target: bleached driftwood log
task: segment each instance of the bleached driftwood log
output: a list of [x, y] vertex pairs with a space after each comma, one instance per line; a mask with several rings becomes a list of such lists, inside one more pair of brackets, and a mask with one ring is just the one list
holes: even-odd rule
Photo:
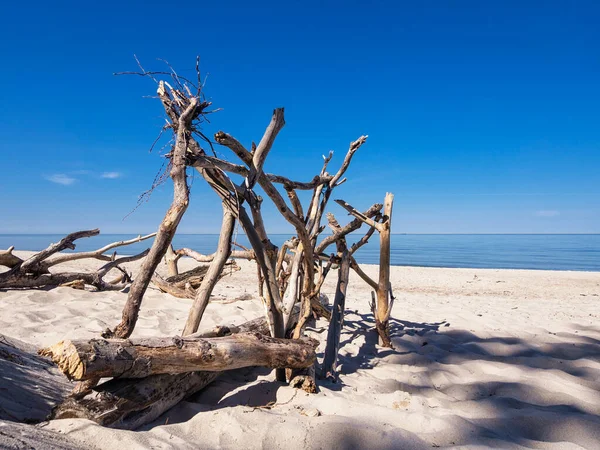
[[[196, 393], [214, 381], [223, 372], [213, 372], [201, 371], [172, 375], [166, 374], [137, 379], [117, 378], [93, 387], [82, 397], [71, 397], [67, 399], [53, 411], [52, 418], [56, 419], [71, 418], [85, 418], [107, 427], [132, 430], [152, 421], [184, 399]], [[200, 336], [213, 337], [235, 333], [256, 332], [268, 335], [269, 329], [266, 318], [262, 317], [236, 326], [221, 326], [196, 334]]]
[[313, 364], [316, 358], [315, 349], [318, 343], [308, 338], [296, 340], [271, 338], [257, 333], [242, 333], [228, 336], [209, 338], [197, 338], [192, 335], [183, 337], [120, 339], [65, 340], [39, 351], [40, 355], [50, 357], [69, 379], [78, 381], [106, 377], [141, 378], [157, 374], [172, 374], [197, 371], [221, 371], [253, 366], [259, 366], [275, 368], [304, 368]]

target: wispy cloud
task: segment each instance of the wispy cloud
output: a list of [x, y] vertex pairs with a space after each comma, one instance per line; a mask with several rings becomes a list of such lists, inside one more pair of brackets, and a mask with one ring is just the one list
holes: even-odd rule
[[112, 171], [114, 172], [105, 172], [101, 174], [101, 178], [110, 179], [114, 179], [119, 178], [123, 175], [119, 172], [116, 172]]
[[540, 211], [536, 211], [534, 215], [538, 217], [555, 217], [560, 215], [560, 212], [556, 210], [538, 210]]
[[71, 185], [77, 181], [76, 179], [64, 174], [54, 174], [52, 175], [44, 177], [49, 181], [66, 186]]

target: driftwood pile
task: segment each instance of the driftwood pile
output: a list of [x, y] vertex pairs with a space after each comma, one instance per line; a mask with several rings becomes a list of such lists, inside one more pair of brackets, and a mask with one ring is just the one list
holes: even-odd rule
[[[123, 290], [131, 281], [131, 276], [119, 265], [134, 261], [144, 258], [148, 253], [149, 249], [136, 255], [117, 258], [116, 251], [110, 256], [105, 254], [110, 250], [142, 241], [154, 237], [156, 233], [127, 240], [112, 243], [93, 251], [85, 252], [59, 254], [62, 250], [75, 249], [75, 240], [95, 236], [101, 232], [97, 229], [93, 230], [81, 231], [69, 234], [58, 242], [24, 260], [13, 254], [14, 247], [0, 251], [0, 266], [8, 267], [8, 271], [0, 273], [0, 288], [34, 288], [60, 286], [67, 286], [82, 289], [87, 285], [92, 286], [100, 291], [107, 290]], [[50, 272], [51, 267], [82, 259], [96, 259], [107, 263], [94, 272]], [[104, 278], [114, 268], [122, 273], [113, 280], [105, 281]]]
[[[374, 289], [372, 308], [381, 345], [391, 347], [389, 321], [393, 300], [390, 282], [390, 235], [393, 195], [386, 194], [383, 204], [377, 203], [362, 213], [343, 200], [334, 200], [354, 218], [343, 227], [326, 208], [334, 190], [346, 181], [345, 174], [355, 154], [368, 138], [364, 135], [352, 142], [340, 167], [331, 173], [327, 170], [334, 152], [326, 156], [319, 172], [310, 181], [298, 181], [263, 171], [264, 163], [285, 123], [283, 108], [276, 109], [260, 141], [247, 148], [231, 135], [220, 131], [214, 135], [214, 142], [232, 151], [241, 164], [208, 155], [202, 145], [213, 144], [201, 131], [201, 125], [210, 111], [200, 85], [169, 71], [170, 82], [154, 78], [159, 72], [147, 72], [140, 66], [141, 71], [135, 74], [149, 77], [157, 83], [157, 93], [167, 117], [166, 129], [173, 133], [171, 150], [167, 155], [174, 192], [173, 201], [157, 231], [151, 249], [133, 258], [144, 258], [138, 273], [131, 283], [121, 322], [113, 329], [106, 329], [101, 338], [84, 341], [63, 341], [40, 352], [51, 357], [70, 379], [80, 381], [72, 396], [55, 410], [54, 418], [85, 417], [107, 426], [132, 429], [152, 420], [184, 398], [200, 390], [225, 370], [256, 365], [275, 368], [277, 380], [315, 393], [317, 387], [315, 375], [337, 381], [337, 357], [344, 316], [346, 290], [351, 268]], [[265, 309], [265, 317], [236, 327], [219, 327], [208, 332], [197, 333], [213, 289], [233, 256], [256, 261], [259, 294]], [[217, 249], [213, 255], [202, 255], [190, 249], [173, 250], [172, 241], [178, 226], [190, 203], [189, 189], [186, 172], [188, 168], [195, 169], [217, 195], [223, 206], [223, 220]], [[151, 281], [163, 291], [194, 300], [181, 336], [131, 339], [145, 292]], [[297, 233], [279, 248], [272, 243], [266, 231], [261, 209], [263, 198], [255, 192], [258, 186]], [[362, 271], [354, 256], [376, 231], [380, 236], [380, 267], [378, 280], [374, 280]], [[322, 367], [315, 368], [317, 342], [303, 335], [310, 317], [321, 317], [330, 321]], [[25, 285], [25, 279], [44, 277], [41, 252], [31, 260], [14, 263], [9, 276], [15, 286]], [[321, 304], [321, 288], [332, 268], [337, 268], [338, 279], [332, 310]], [[182, 255], [210, 265], [191, 273], [179, 274], [177, 262]], [[250, 249], [232, 250], [235, 225], [240, 224], [251, 245]], [[101, 289], [111, 288], [102, 279], [72, 276], [69, 280], [80, 279]], [[367, 225], [367, 232], [352, 246], [347, 245], [346, 236]], [[164, 257], [170, 276], [164, 280], [155, 273]], [[312, 195], [308, 204], [302, 205], [297, 191], [310, 191]], [[324, 214], [332, 234], [321, 236], [327, 226], [322, 224]], [[106, 266], [115, 267], [125, 258], [113, 259]], [[59, 251], [70, 246], [73, 239], [58, 246]], [[110, 381], [97, 386], [102, 377], [112, 377]], [[9, 250], [0, 263], [11, 257]]]

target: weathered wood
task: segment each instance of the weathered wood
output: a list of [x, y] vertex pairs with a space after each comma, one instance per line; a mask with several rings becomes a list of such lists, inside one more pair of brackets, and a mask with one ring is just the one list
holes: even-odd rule
[[[152, 279], [152, 283], [162, 291], [179, 298], [191, 299], [195, 299], [197, 294], [197, 290], [201, 285], [208, 271], [209, 266], [200, 266], [175, 276], [168, 277], [167, 279], [162, 278], [159, 274], [155, 273]], [[219, 280], [224, 277], [229, 275], [233, 272], [240, 270], [240, 268], [233, 259], [225, 263], [222, 271], [218, 276]]]
[[145, 424], [151, 422], [184, 399], [196, 393], [207, 386], [219, 376], [220, 372], [191, 372], [182, 374], [171, 375], [167, 374], [155, 375], [141, 379], [130, 379], [120, 378], [111, 380], [95, 387], [82, 398], [71, 397], [67, 399], [53, 411], [52, 419], [82, 418], [94, 421], [100, 425], [112, 428], [134, 430]]
[[[144, 261], [137, 276], [131, 286], [127, 301], [124, 307], [121, 321], [112, 332], [105, 332], [104, 336], [123, 338], [130, 336], [135, 326], [144, 294], [157, 267], [171, 243], [177, 227], [189, 204], [189, 191], [186, 179], [186, 153], [188, 146], [187, 142], [190, 137], [190, 126], [199, 103], [198, 98], [192, 97], [180, 116], [172, 124], [176, 129], [176, 140], [172, 156], [172, 168], [170, 174], [174, 184], [174, 197], [171, 205], [159, 227], [155, 239], [148, 255]], [[165, 109], [171, 108], [170, 99], [162, 81], [158, 89], [158, 94], [165, 105]]]
[[169, 277], [173, 276], [177, 276], [179, 274], [178, 263], [177, 265], [178, 259], [182, 256], [176, 254], [173, 248], [172, 243], [167, 248], [165, 255], [165, 263], [167, 267], [167, 272]]
[[[209, 267], [207, 264], [202, 266], [199, 266], [175, 276], [167, 277], [166, 281], [180, 288], [184, 288], [189, 285], [194, 289], [198, 289], [201, 285], [208, 271]], [[241, 269], [234, 260], [228, 260], [225, 264], [219, 278], [221, 278]]]
[[338, 275], [338, 279], [330, 324], [328, 329], [327, 342], [324, 354], [324, 358], [321, 372], [323, 377], [334, 381], [338, 380], [336, 371], [341, 331], [343, 326], [345, 306], [346, 292], [348, 283], [350, 266], [349, 261], [349, 253], [346, 247], [345, 240], [338, 241], [338, 252], [341, 256], [341, 263]]
[[[0, 334], [0, 420], [9, 420], [18, 422], [35, 423], [44, 421], [50, 413], [53, 407], [59, 404], [68, 393], [71, 387], [69, 382], [65, 378], [54, 366], [50, 360], [37, 355], [36, 347]], [[0, 438], [0, 449], [2, 445]], [[0, 430], [4, 429], [0, 425]]]
[[[72, 418], [85, 418], [107, 427], [132, 430], [152, 421], [184, 399], [196, 393], [214, 381], [222, 372], [208, 372], [204, 371], [172, 375], [154, 375], [140, 379], [117, 378], [104, 383], [90, 390], [82, 397], [71, 397], [66, 400], [53, 411], [52, 419]], [[226, 335], [235, 332], [259, 332], [263, 334], [269, 334], [269, 329], [265, 318], [262, 317], [242, 324], [238, 326], [223, 326], [195, 334], [194, 336]]]
[[259, 366], [275, 368], [302, 368], [312, 364], [316, 358], [315, 352], [316, 342], [307, 338], [299, 340], [273, 338], [256, 333], [244, 333], [214, 338], [197, 338], [189, 337], [118, 339], [66, 340], [47, 348], [40, 350], [40, 355], [51, 357], [61, 370], [69, 379], [79, 381], [104, 377], [142, 378], [157, 374], [171, 374], [198, 371], [220, 371], [252, 366]]
[[207, 271], [197, 292], [192, 306], [189, 312], [188, 317], [183, 332], [184, 337], [197, 331], [204, 312], [209, 302], [212, 292], [222, 273], [224, 267], [231, 252], [231, 243], [235, 225], [235, 216], [224, 203], [223, 206], [223, 220], [217, 249], [216, 254]]
[[289, 380], [289, 386], [298, 389], [300, 389], [308, 393], [317, 393], [318, 389], [317, 388], [315, 372], [315, 366], [314, 364], [306, 368], [290, 370]]
[[196, 295], [196, 291], [189, 284], [183, 287], [169, 282], [160, 276], [159, 274], [155, 273], [152, 278], [152, 283], [162, 291], [171, 295], [178, 298], [190, 299], [194, 299]]
[[[326, 237], [316, 246], [315, 253], [319, 254], [325, 251], [327, 247], [354, 231], [358, 230], [362, 226], [363, 221], [359, 219], [355, 219], [342, 228], [338, 232], [334, 232], [333, 234]], [[383, 206], [382, 204], [376, 203], [363, 213], [362, 213], [365, 217], [372, 218], [377, 217], [380, 213]]]
[[372, 288], [377, 290], [378, 288], [378, 283], [375, 281], [363, 271], [359, 265], [356, 261], [353, 256], [350, 256], [349, 261], [350, 259], [350, 266], [356, 273], [358, 275]]
[[[205, 255], [198, 252], [194, 250], [187, 248], [183, 248], [176, 250], [177, 255], [190, 257], [201, 263], [208, 263], [212, 262], [217, 254], [216, 252], [209, 255]], [[255, 260], [256, 258], [253, 250], [232, 250], [230, 256], [232, 258], [240, 259]]]
[[13, 254], [14, 246], [12, 246], [6, 250], [0, 250], [0, 266], [4, 266], [10, 268], [12, 268], [22, 263], [24, 261], [18, 257]]
[[92, 258], [104, 261], [112, 261], [115, 257], [115, 255], [106, 255], [105, 253], [115, 248], [129, 245], [143, 241], [154, 237], [157, 233], [153, 233], [143, 236], [140, 235], [134, 238], [128, 240], [113, 242], [93, 251], [73, 253], [63, 253], [46, 260], [40, 265], [45, 269], [63, 263], [83, 259]]
[[377, 294], [377, 304], [376, 325], [380, 339], [380, 345], [387, 347], [392, 347], [389, 332], [389, 320], [391, 311], [389, 307], [390, 285], [390, 244], [391, 226], [393, 202], [394, 196], [390, 193], [386, 193], [384, 202], [383, 219], [378, 228], [380, 235], [380, 256], [379, 279]]
[[75, 283], [75, 285], [82, 283], [96, 287], [99, 290], [120, 290], [125, 288], [128, 283], [127, 281], [120, 283], [112, 283], [104, 281], [103, 277], [112, 269], [123, 263], [130, 262], [143, 258], [148, 254], [148, 249], [138, 255], [123, 257], [106, 264], [95, 272], [83, 272], [79, 273], [75, 272], [55, 273], [32, 273], [30, 274], [21, 272], [20, 267], [16, 266], [9, 271], [0, 274], [0, 288], [34, 288], [48, 286], [56, 286], [67, 285], [71, 283]]
[[63, 238], [56, 244], [52, 244], [47, 248], [32, 256], [23, 262], [19, 269], [24, 273], [31, 273], [39, 271], [37, 265], [42, 261], [54, 254], [63, 250], [68, 249], [74, 250], [75, 246], [74, 241], [81, 238], [95, 236], [101, 232], [98, 228], [93, 230], [87, 230], [75, 232], [68, 235]]
[[362, 213], [354, 208], [349, 204], [343, 200], [338, 199], [334, 201], [341, 206], [351, 215], [355, 217], [363, 222], [369, 226], [373, 227], [380, 231], [382, 230], [382, 224], [367, 216], [366, 214]]

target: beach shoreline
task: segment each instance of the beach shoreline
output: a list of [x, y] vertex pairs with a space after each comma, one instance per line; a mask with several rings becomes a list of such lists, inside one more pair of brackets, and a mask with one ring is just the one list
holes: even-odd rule
[[[85, 448], [240, 448], [332, 448], [336, 442], [343, 448], [419, 448], [469, 446], [513, 448], [599, 448], [600, 436], [600, 272], [505, 269], [478, 269], [393, 266], [390, 271], [395, 300], [391, 323], [393, 350], [378, 347], [369, 306], [370, 288], [352, 272], [347, 294], [346, 315], [339, 356], [340, 383], [321, 382], [319, 394], [309, 395], [275, 382], [272, 372], [262, 369], [243, 369], [224, 375], [200, 393], [181, 403], [138, 432], [107, 429], [81, 419], [57, 420], [44, 424], [44, 430], [57, 432]], [[64, 339], [98, 337], [101, 331], [118, 323], [127, 294], [120, 292], [91, 292], [62, 287], [49, 290], [0, 290], [2, 334], [40, 348]], [[222, 324], [237, 324], [260, 316], [265, 312], [257, 295], [255, 263], [240, 260], [241, 270], [224, 277], [217, 285], [200, 327], [207, 328]], [[170, 296], [151, 286], [146, 294], [133, 336], [173, 336], [181, 333], [192, 301]], [[93, 270], [103, 264], [99, 261], [85, 260], [65, 264], [64, 269]], [[319, 320], [311, 328], [311, 335], [321, 342], [318, 352], [321, 357], [325, 341], [324, 324]], [[322, 290], [332, 301], [338, 271], [331, 272]], [[376, 276], [377, 265], [361, 265], [368, 275]], [[185, 258], [180, 263], [183, 271], [196, 264]], [[135, 274], [139, 261], [125, 266]], [[14, 252], [21, 257], [31, 252]]]

